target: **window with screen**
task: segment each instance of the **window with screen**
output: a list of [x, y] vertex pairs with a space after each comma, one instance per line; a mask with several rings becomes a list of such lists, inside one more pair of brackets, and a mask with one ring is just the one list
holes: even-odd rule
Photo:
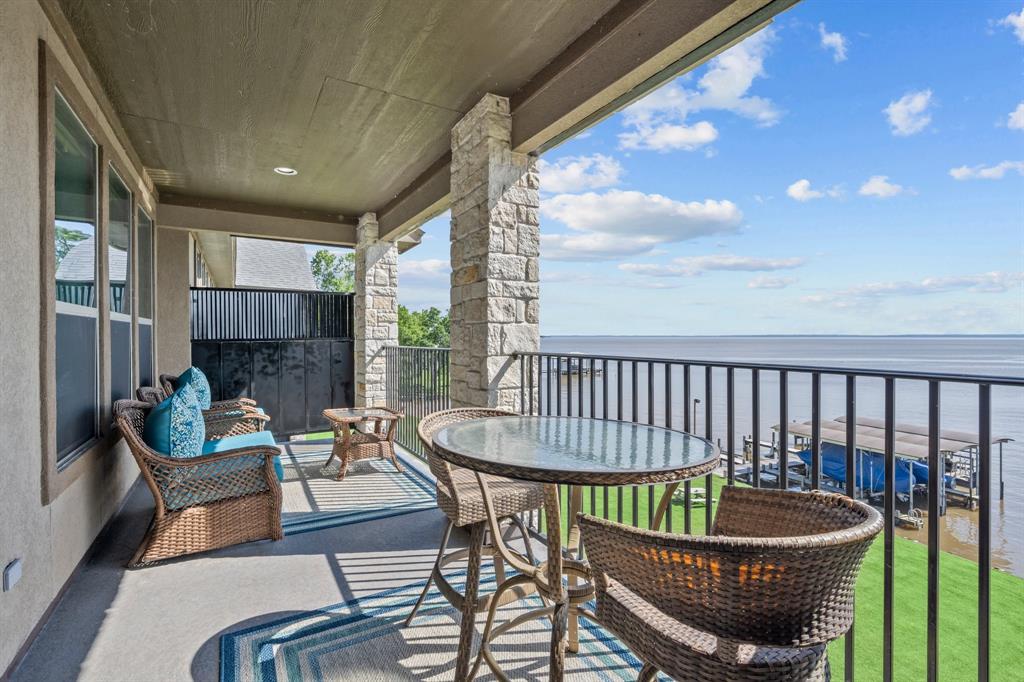
[[153, 256], [154, 234], [152, 219], [141, 209], [138, 213], [137, 239], [138, 259], [138, 317], [139, 351], [139, 385], [148, 386], [153, 385], [153, 306], [154, 260]]
[[58, 463], [69, 458], [98, 435], [99, 419], [99, 359], [97, 293], [97, 255], [98, 161], [97, 144], [59, 91], [55, 96], [54, 127], [55, 172], [54, 183], [56, 283], [56, 430]]
[[132, 194], [114, 169], [110, 167], [108, 171], [108, 204], [107, 269], [109, 284], [110, 332], [110, 347], [111, 397], [112, 401], [131, 398], [133, 390], [132, 330], [131, 323], [132, 301], [131, 283], [132, 277], [131, 259], [132, 239]]

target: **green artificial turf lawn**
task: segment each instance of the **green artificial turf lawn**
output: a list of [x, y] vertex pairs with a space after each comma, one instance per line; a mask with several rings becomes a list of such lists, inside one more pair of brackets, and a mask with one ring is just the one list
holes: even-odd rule
[[[944, 552], [940, 556], [939, 642], [939, 677], [943, 680], [967, 680], [977, 678], [977, 564], [967, 559]], [[894, 540], [894, 622], [893, 655], [894, 680], [926, 680], [927, 622], [927, 545], [897, 536]], [[1024, 579], [998, 571], [991, 571], [991, 626], [990, 667], [992, 680], [1024, 680]], [[883, 577], [884, 544], [881, 534], [867, 554], [857, 583], [855, 633], [855, 680], [882, 680]], [[833, 680], [844, 680], [844, 642], [841, 638], [829, 646]], [[596, 512], [591, 507], [590, 488], [583, 488], [583, 512], [605, 516], [604, 489], [595, 489]], [[643, 528], [648, 526], [649, 495], [646, 488], [640, 487], [637, 499], [637, 518]], [[702, 504], [693, 506], [691, 514], [691, 533], [704, 533], [706, 509]], [[625, 524], [633, 521], [633, 488], [623, 488], [621, 505]], [[682, 502], [674, 502], [672, 530], [680, 534], [684, 529], [684, 510]], [[616, 521], [619, 505], [618, 489], [609, 489], [608, 518]], [[724, 479], [715, 475], [713, 480], [714, 500], [718, 499]], [[655, 486], [654, 503], [659, 500], [664, 486]], [[706, 478], [692, 481], [693, 487], [705, 487]], [[568, 516], [567, 501], [563, 493], [563, 517]]]

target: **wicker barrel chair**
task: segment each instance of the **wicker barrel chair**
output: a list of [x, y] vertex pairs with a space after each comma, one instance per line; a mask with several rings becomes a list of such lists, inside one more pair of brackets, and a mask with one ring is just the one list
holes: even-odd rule
[[243, 447], [190, 458], [172, 458], [153, 451], [143, 440], [144, 419], [153, 406], [146, 402], [118, 400], [114, 409], [118, 426], [141, 470], [143, 477], [155, 500], [155, 512], [149, 528], [129, 567], [138, 567], [171, 558], [261, 539], [282, 539], [281, 490], [273, 463], [280, 450], [270, 445]]
[[[203, 410], [207, 439], [227, 437], [252, 433], [263, 430], [265, 426], [271, 419], [268, 415], [245, 408], [230, 408], [212, 407], [208, 410]], [[155, 387], [141, 387], [136, 389], [136, 395], [139, 401], [152, 405], [157, 405], [168, 396], [163, 389]]]
[[679, 680], [829, 680], [826, 643], [846, 633], [852, 623], [855, 580], [867, 549], [882, 527], [881, 516], [870, 506], [841, 495], [729, 487], [723, 489], [714, 526], [709, 536], [678, 535], [637, 529], [586, 515], [579, 515], [585, 550], [594, 570], [597, 599], [596, 619], [626, 643], [645, 664], [640, 679], [651, 680], [659, 670]]
[[[488, 611], [491, 594], [479, 598], [475, 593], [476, 580], [472, 577], [478, 574], [482, 557], [485, 552], [494, 558], [498, 584], [504, 580], [504, 570], [501, 558], [485, 540], [487, 515], [481, 490], [475, 472], [451, 465], [433, 453], [432, 444], [433, 436], [444, 427], [467, 420], [516, 415], [511, 412], [486, 408], [456, 408], [429, 414], [418, 423], [418, 435], [426, 451], [429, 465], [436, 480], [437, 503], [447, 516], [448, 521], [431, 575], [405, 623], [410, 624], [433, 583], [452, 605], [461, 611], [462, 619], [455, 679], [465, 679], [468, 671], [476, 613]], [[545, 501], [543, 484], [519, 481], [493, 476], [484, 476], [497, 517], [511, 521], [521, 533], [530, 563], [534, 562], [529, 533], [519, 517], [522, 513], [540, 509]], [[442, 572], [445, 566], [468, 558], [467, 581], [467, 594], [461, 593], [447, 581]], [[445, 554], [454, 527], [466, 528], [470, 533], [469, 548]], [[507, 593], [508, 603], [522, 597], [520, 593]]]
[[[255, 400], [240, 397], [234, 399], [215, 401], [211, 402], [211, 410], [230, 410], [245, 409], [252, 410], [256, 408], [257, 404]], [[177, 376], [170, 374], [159, 374], [159, 384], [165, 398], [173, 394], [177, 387]]]

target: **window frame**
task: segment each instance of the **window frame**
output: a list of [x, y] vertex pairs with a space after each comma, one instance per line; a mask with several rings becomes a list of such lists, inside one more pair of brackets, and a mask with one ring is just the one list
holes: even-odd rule
[[[157, 226], [148, 209], [137, 204], [133, 213], [134, 223], [134, 236], [137, 246], [133, 255], [135, 262], [133, 281], [133, 352], [136, 373], [135, 377], [138, 385], [156, 386], [156, 373], [157, 341], [156, 326], [157, 304], [156, 268], [157, 258]], [[142, 304], [140, 280], [142, 273], [140, 262], [142, 251], [140, 247], [139, 230], [142, 223], [141, 216], [145, 216], [149, 223], [150, 235], [149, 249], [150, 253], [150, 282], [149, 291], [150, 317], [142, 318], [141, 311]], [[142, 377], [141, 354], [142, 347], [140, 330], [145, 319], [150, 327], [150, 359], [151, 377]]]
[[[102, 384], [103, 364], [101, 360], [103, 353], [100, 328], [102, 313], [100, 306], [107, 301], [101, 286], [101, 260], [105, 244], [105, 235], [101, 234], [101, 223], [106, 209], [104, 205], [106, 180], [101, 178], [103, 165], [100, 143], [76, 110], [70, 99], [64, 92], [61, 84], [55, 84], [53, 89], [54, 129], [56, 125], [56, 108], [58, 101], [62, 102], [89, 139], [94, 149], [92, 169], [95, 192], [92, 209], [94, 217], [93, 234], [93, 305], [84, 305], [57, 300], [56, 291], [53, 298], [55, 312], [60, 311], [67, 315], [90, 318], [95, 321], [94, 340], [96, 351], [94, 378], [96, 389], [95, 399], [96, 409], [93, 415], [92, 436], [63, 456], [57, 452], [57, 470], [61, 471], [69, 466], [79, 457], [97, 444], [103, 435], [102, 418], [103, 405]], [[54, 209], [53, 234], [48, 238], [55, 242], [56, 222], [56, 209]], [[54, 257], [54, 271], [52, 279], [56, 288], [56, 257]], [[56, 193], [56, 166], [51, 177]], [[56, 348], [54, 358], [54, 372], [56, 372]], [[55, 156], [56, 149], [55, 144], [50, 153]], [[54, 208], [57, 203], [54, 195]]]
[[[118, 164], [113, 160], [108, 160], [105, 170], [107, 175], [107, 190], [105, 199], [107, 206], [106, 234], [107, 238], [104, 251], [104, 262], [107, 268], [107, 295], [110, 295], [109, 273], [110, 259], [110, 245], [109, 208], [112, 197], [110, 183], [110, 173], [115, 174], [128, 193], [128, 252], [126, 260], [126, 280], [125, 284], [129, 297], [127, 304], [127, 313], [110, 310], [110, 302], [108, 299], [108, 324], [107, 329], [108, 339], [112, 339], [112, 325], [115, 320], [123, 322], [125, 316], [129, 324], [129, 349], [130, 359], [129, 366], [130, 384], [133, 388], [138, 385], [138, 368], [135, 349], [136, 340], [134, 330], [137, 320], [135, 313], [135, 269], [135, 252], [137, 248], [136, 192], [128, 182], [126, 174], [121, 171]], [[112, 374], [114, 365], [113, 361], [112, 350], [108, 350], [110, 376], [108, 392], [112, 394], [113, 384]], [[107, 415], [107, 422], [113, 422], [113, 412]], [[113, 396], [107, 396], [112, 408]]]
[[[94, 112], [103, 110], [89, 90], [88, 79], [82, 88], [65, 70], [45, 41], [39, 39], [39, 150], [40, 234], [40, 364], [41, 502], [48, 506], [80, 476], [102, 458], [108, 456], [121, 435], [112, 423], [109, 286], [109, 273], [107, 252], [109, 207], [108, 168], [113, 168], [132, 195], [131, 243], [137, 244], [137, 211], [144, 205], [149, 215], [155, 215], [155, 195], [145, 179], [141, 164], [117, 134], [116, 123]], [[55, 110], [58, 92], [96, 144], [97, 208], [95, 234], [96, 244], [96, 293], [98, 397], [96, 436], [58, 461], [56, 429], [56, 268], [55, 223], [56, 207]], [[133, 286], [132, 301], [133, 382], [138, 380], [137, 329], [137, 286]], [[154, 281], [153, 285], [154, 311], [156, 295], [154, 247]], [[153, 220], [153, 240], [155, 244], [157, 227]], [[137, 268], [133, 268], [132, 279], [137, 279]]]

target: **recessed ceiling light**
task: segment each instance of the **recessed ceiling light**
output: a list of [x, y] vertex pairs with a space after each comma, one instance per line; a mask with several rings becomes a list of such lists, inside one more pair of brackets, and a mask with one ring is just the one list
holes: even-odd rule
[[280, 166], [273, 169], [275, 173], [285, 176], [294, 176], [298, 174], [298, 170], [288, 167]]

